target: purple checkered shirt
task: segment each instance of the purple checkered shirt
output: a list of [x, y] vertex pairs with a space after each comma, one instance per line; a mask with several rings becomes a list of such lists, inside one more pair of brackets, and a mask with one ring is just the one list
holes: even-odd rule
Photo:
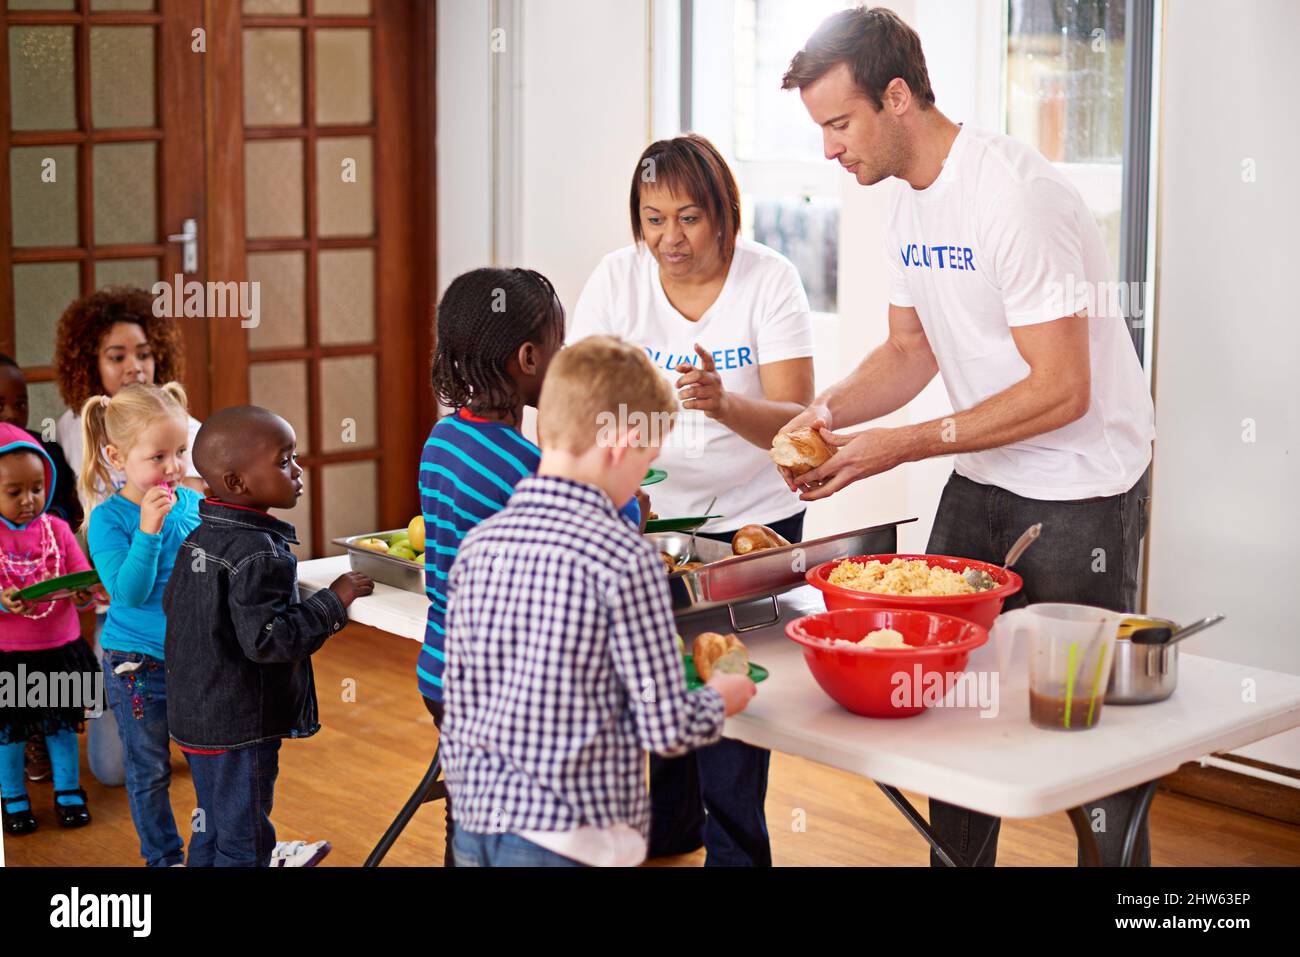
[[652, 544], [621, 519], [606, 493], [592, 486], [550, 475], [522, 479], [506, 507], [466, 535], [449, 574], [442, 756], [457, 827], [476, 833], [571, 830], [584, 825], [603, 827], [624, 823], [648, 834], [649, 812], [643, 751], [672, 757], [718, 740], [725, 716], [721, 696], [710, 688], [688, 693], [676, 644], [669, 591], [661, 560]]

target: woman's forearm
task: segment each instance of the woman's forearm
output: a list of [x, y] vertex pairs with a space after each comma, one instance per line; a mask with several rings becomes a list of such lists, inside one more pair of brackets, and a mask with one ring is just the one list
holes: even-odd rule
[[717, 418], [721, 423], [751, 443], [763, 449], [770, 448], [774, 436], [792, 418], [805, 408], [800, 402], [765, 399], [727, 393], [725, 412]]

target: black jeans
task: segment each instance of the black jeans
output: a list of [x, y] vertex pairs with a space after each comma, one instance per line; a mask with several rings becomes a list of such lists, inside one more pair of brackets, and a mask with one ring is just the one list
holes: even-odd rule
[[[455, 867], [455, 862], [452, 845], [454, 836], [454, 830], [452, 820], [450, 794], [444, 799], [445, 827], [444, 867]], [[440, 702], [436, 702], [422, 695], [422, 699], [427, 709], [432, 716], [440, 734], [444, 713], [444, 705]]]
[[[706, 848], [706, 866], [771, 866], [771, 848], [765, 820], [765, 801], [771, 751], [727, 738], [680, 757], [667, 759], [650, 754], [651, 823], [649, 857], [688, 852], [703, 844]], [[791, 543], [801, 542], [805, 512], [800, 513], [768, 526]], [[701, 537], [730, 542], [735, 532], [725, 533], [700, 533]]]
[[[1127, 612], [1136, 611], [1139, 545], [1146, 532], [1149, 497], [1149, 471], [1128, 491], [1119, 495], [1069, 501], [1048, 501], [1025, 498], [998, 487], [977, 483], [953, 473], [943, 491], [926, 552], [1002, 564], [1012, 544], [1026, 528], [1037, 522], [1044, 523], [1040, 539], [1018, 560], [1015, 569], [1024, 579], [1024, 590], [1006, 604], [1006, 610], [1031, 603], [1068, 602]], [[994, 866], [1001, 819], [930, 799], [930, 826], [968, 866]], [[1093, 820], [1095, 809], [1102, 809], [1104, 826], [1096, 834], [1103, 865], [1120, 865], [1124, 833], [1142, 786], [1116, 793], [1085, 807]], [[1143, 823], [1134, 864], [1150, 866], [1149, 832]], [[931, 851], [931, 866], [939, 866], [938, 857]]]

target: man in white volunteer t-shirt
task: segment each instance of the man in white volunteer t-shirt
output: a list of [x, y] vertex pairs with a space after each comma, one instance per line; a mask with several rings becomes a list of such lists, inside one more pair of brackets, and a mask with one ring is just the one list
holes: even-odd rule
[[[1136, 603], [1138, 547], [1144, 533], [1148, 469], [1154, 432], [1152, 401], [1124, 319], [1105, 307], [1115, 298], [1101, 293], [1113, 276], [1097, 224], [1075, 188], [1037, 151], [1008, 137], [958, 126], [936, 109], [919, 38], [894, 12], [856, 7], [828, 17], [792, 61], [782, 87], [799, 90], [804, 106], [823, 132], [825, 152], [866, 187], [894, 177], [886, 250], [890, 279], [887, 340], [785, 427], [816, 426], [837, 452], [826, 465], [789, 482], [809, 502], [906, 462], [955, 453], [954, 469], [941, 498], [926, 552], [1001, 563], [1012, 542], [1032, 523], [1043, 523], [1042, 538], [1016, 565], [1026, 584], [1018, 602], [1071, 602], [1132, 612]], [[929, 809], [934, 835], [969, 866], [994, 864], [999, 820], [932, 800]], [[1110, 827], [1096, 835], [1104, 863], [1119, 863], [1127, 824], [1133, 824], [1137, 863], [1150, 863], [1142, 786], [1101, 800]], [[939, 373], [955, 410], [951, 417], [897, 428], [834, 432], [893, 412], [915, 397]]]

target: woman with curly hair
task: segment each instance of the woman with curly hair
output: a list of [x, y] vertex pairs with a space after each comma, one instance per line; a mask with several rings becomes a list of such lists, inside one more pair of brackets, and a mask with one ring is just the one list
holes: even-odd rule
[[[151, 384], [181, 380], [184, 368], [183, 344], [178, 324], [170, 317], [156, 317], [153, 312], [153, 296], [140, 288], [107, 287], [72, 302], [61, 316], [56, 333], [55, 362], [60, 394], [68, 408], [56, 423], [56, 436], [71, 468], [80, 473], [83, 459], [82, 426], [78, 412], [91, 395], [114, 396], [122, 386], [135, 383]], [[205, 490], [202, 480], [191, 462], [184, 484], [202, 494]], [[109, 494], [123, 487], [126, 476], [110, 468], [113, 489], [102, 490]], [[201, 423], [189, 415], [189, 437], [191, 445]]]

